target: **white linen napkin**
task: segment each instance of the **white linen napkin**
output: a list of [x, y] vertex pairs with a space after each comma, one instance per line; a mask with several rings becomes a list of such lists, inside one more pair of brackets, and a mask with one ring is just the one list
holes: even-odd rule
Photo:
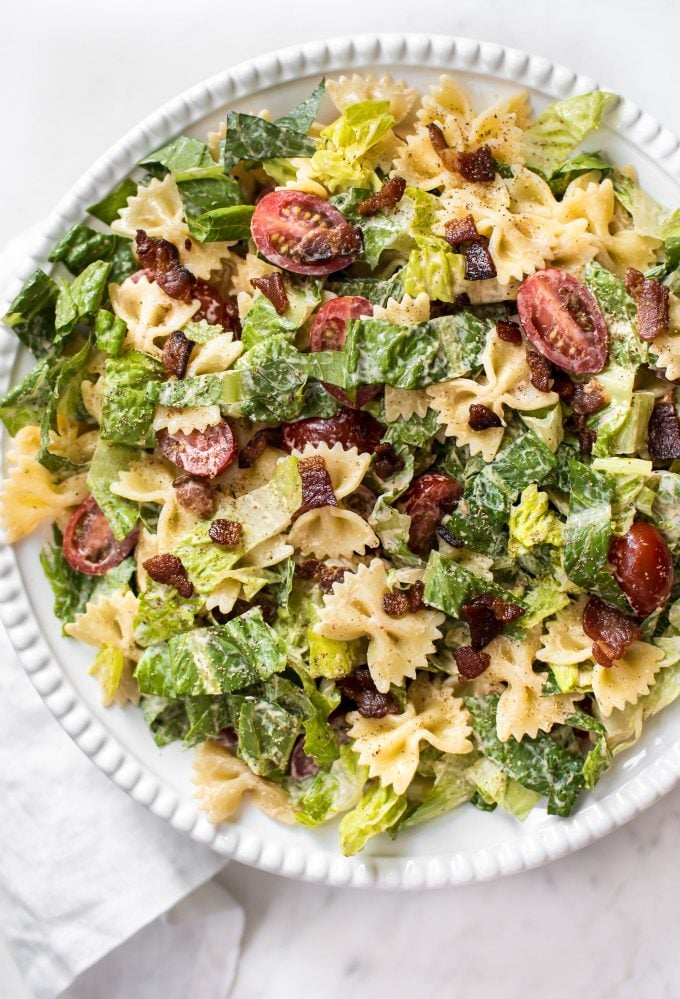
[[[222, 857], [176, 832], [126, 795], [92, 764], [57, 724], [24, 673], [2, 627], [0, 632], [0, 928], [30, 990], [40, 999], [52, 999], [82, 976], [67, 994], [74, 999], [187, 999], [222, 999], [227, 996], [236, 967], [244, 914], [223, 888], [205, 883], [225, 864]], [[20, 259], [25, 241], [21, 238], [0, 257], [0, 289], [6, 287], [13, 260]]]

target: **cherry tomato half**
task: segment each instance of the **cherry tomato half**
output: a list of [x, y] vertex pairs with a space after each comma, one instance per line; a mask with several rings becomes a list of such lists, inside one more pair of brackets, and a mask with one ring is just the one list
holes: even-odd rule
[[63, 540], [63, 552], [68, 563], [76, 570], [88, 575], [103, 575], [121, 563], [136, 545], [139, 533], [138, 526], [121, 541], [116, 541], [107, 520], [91, 495], [77, 509], [72, 515], [65, 529]]
[[674, 569], [672, 555], [664, 538], [654, 526], [644, 521], [635, 521], [625, 536], [613, 538], [610, 547], [609, 558], [614, 570], [614, 574], [635, 612], [646, 617], [667, 602], [674, 583]]
[[200, 307], [193, 317], [193, 321], [205, 320], [212, 325], [220, 325], [227, 331], [240, 332], [238, 309], [235, 299], [231, 297], [225, 299], [217, 290], [203, 280], [197, 280], [192, 292], [192, 296], [200, 301]]
[[361, 231], [350, 223], [337, 209], [319, 197], [298, 191], [281, 190], [265, 195], [257, 204], [251, 223], [251, 233], [259, 251], [272, 263], [290, 272], [308, 275], [320, 275], [332, 273], [351, 264], [362, 249]]
[[171, 435], [165, 430], [159, 431], [157, 435], [158, 446], [164, 456], [179, 468], [193, 476], [211, 479], [221, 474], [236, 457], [237, 447], [231, 428], [226, 421], [222, 422], [203, 431], [195, 430], [188, 434], [181, 432]]
[[536, 273], [522, 283], [517, 296], [517, 305], [520, 321], [528, 339], [539, 352], [563, 370], [579, 374], [596, 374], [604, 368], [608, 353], [609, 332], [604, 317], [589, 289], [571, 275], [561, 270], [548, 269]]
[[303, 451], [306, 444], [326, 443], [331, 447], [339, 442], [345, 450], [355, 447], [361, 452], [373, 453], [384, 435], [385, 428], [368, 413], [360, 410], [345, 409], [332, 418], [326, 419], [314, 417], [305, 419], [292, 423], [284, 424], [282, 430], [283, 446], [288, 450]]
[[417, 554], [426, 556], [436, 543], [436, 528], [443, 516], [454, 509], [463, 493], [463, 489], [458, 482], [444, 473], [433, 472], [423, 474], [415, 479], [401, 498], [399, 503], [411, 518], [409, 533], [409, 547]]
[[[348, 320], [373, 315], [373, 306], [368, 300], [360, 296], [341, 296], [323, 304], [316, 314], [310, 333], [310, 348], [312, 352], [327, 351], [341, 351], [345, 347]], [[365, 386], [358, 389], [354, 403], [343, 390], [336, 386], [323, 383], [327, 392], [343, 405], [352, 408], [360, 408], [380, 393], [382, 386], [378, 385]]]

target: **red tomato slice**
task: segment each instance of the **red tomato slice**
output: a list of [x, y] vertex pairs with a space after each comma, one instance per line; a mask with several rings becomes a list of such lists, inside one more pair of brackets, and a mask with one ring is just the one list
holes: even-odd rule
[[258, 249], [270, 262], [290, 272], [308, 275], [324, 275], [340, 270], [353, 262], [362, 249], [361, 231], [350, 223], [339, 211], [327, 202], [316, 196], [297, 191], [281, 190], [265, 195], [258, 203], [251, 221], [251, 232]]
[[528, 339], [539, 352], [563, 370], [578, 374], [597, 374], [604, 368], [608, 353], [609, 335], [607, 325], [595, 299], [587, 287], [571, 275], [561, 270], [547, 269], [531, 276], [522, 283], [517, 296], [517, 305], [520, 321]]
[[111, 569], [120, 564], [136, 545], [139, 533], [138, 525], [123, 541], [116, 541], [105, 517], [92, 496], [89, 496], [72, 515], [65, 529], [63, 540], [63, 552], [67, 561], [74, 569], [88, 575], [103, 575]]
[[364, 411], [345, 409], [334, 417], [327, 419], [314, 417], [283, 425], [282, 436], [284, 449], [302, 451], [306, 444], [326, 443], [331, 447], [339, 442], [345, 450], [355, 447], [361, 452], [373, 453], [382, 439], [386, 429], [368, 413]]
[[[373, 315], [373, 306], [368, 300], [360, 296], [343, 296], [334, 299], [321, 306], [316, 315], [310, 333], [310, 351], [315, 352], [328, 350], [335, 351], [342, 351], [345, 345], [348, 320]], [[327, 392], [343, 405], [352, 408], [360, 408], [380, 393], [382, 386], [376, 385], [362, 387], [357, 390], [356, 401], [352, 401], [344, 391], [336, 386], [323, 383]]]
[[639, 615], [647, 616], [666, 603], [670, 595], [674, 581], [674, 568], [672, 555], [664, 538], [654, 526], [644, 521], [636, 521], [624, 536], [614, 538], [610, 546], [609, 559], [613, 566], [615, 577], [621, 586], [633, 609]]
[[192, 290], [192, 296], [200, 301], [201, 305], [199, 309], [193, 316], [193, 321], [205, 320], [212, 325], [220, 325], [227, 331], [240, 333], [240, 327], [237, 304], [235, 299], [231, 297], [225, 298], [214, 288], [203, 280], [197, 280], [196, 284]]
[[188, 434], [181, 432], [171, 435], [165, 430], [159, 431], [157, 435], [158, 446], [164, 456], [179, 468], [193, 476], [211, 479], [222, 473], [234, 459], [237, 453], [237, 445], [228, 422], [224, 421], [203, 431], [195, 430]]

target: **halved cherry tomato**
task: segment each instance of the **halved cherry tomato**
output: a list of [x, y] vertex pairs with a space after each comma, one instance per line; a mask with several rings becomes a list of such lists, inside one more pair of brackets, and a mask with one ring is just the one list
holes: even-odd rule
[[214, 288], [203, 280], [197, 280], [192, 292], [193, 297], [198, 299], [202, 305], [193, 317], [194, 321], [206, 320], [210, 325], [221, 325], [226, 331], [240, 332], [238, 309], [235, 299], [231, 297], [225, 298]]
[[360, 410], [345, 409], [332, 418], [326, 419], [314, 417], [283, 425], [282, 441], [285, 449], [303, 451], [306, 444], [326, 443], [331, 447], [339, 442], [345, 450], [355, 447], [361, 452], [373, 453], [382, 439], [386, 429], [368, 413]]
[[[327, 351], [341, 351], [345, 347], [348, 320], [373, 315], [373, 306], [368, 300], [360, 296], [341, 296], [325, 303], [321, 306], [316, 315], [310, 331], [310, 348], [312, 352]], [[327, 392], [343, 405], [352, 408], [360, 408], [380, 393], [382, 386], [378, 385], [365, 386], [358, 389], [354, 403], [342, 389], [323, 382]]]
[[646, 616], [652, 613], [667, 602], [674, 583], [674, 567], [671, 553], [664, 538], [654, 526], [644, 521], [635, 521], [628, 532], [623, 537], [615, 537], [610, 545], [609, 560], [613, 566], [615, 577], [621, 586], [633, 609], [639, 615]]
[[188, 434], [181, 432], [171, 435], [165, 430], [159, 431], [157, 435], [158, 446], [164, 456], [175, 465], [191, 475], [201, 478], [211, 479], [222, 473], [234, 459], [237, 453], [237, 446], [231, 429], [226, 420], [203, 431], [195, 430]]
[[350, 223], [336, 208], [317, 196], [297, 191], [281, 190], [265, 195], [257, 205], [251, 221], [251, 232], [258, 249], [270, 262], [290, 272], [309, 275], [320, 275], [332, 273], [351, 264], [362, 249], [361, 231]]
[[138, 526], [121, 541], [116, 541], [105, 517], [92, 496], [89, 496], [72, 515], [65, 529], [63, 540], [63, 551], [68, 564], [78, 571], [88, 575], [103, 575], [121, 563], [136, 545], [139, 533]]
[[603, 315], [589, 289], [571, 275], [561, 270], [548, 269], [536, 273], [522, 283], [517, 296], [517, 305], [520, 321], [528, 339], [539, 352], [563, 370], [579, 374], [596, 374], [604, 368], [608, 354], [609, 332]]

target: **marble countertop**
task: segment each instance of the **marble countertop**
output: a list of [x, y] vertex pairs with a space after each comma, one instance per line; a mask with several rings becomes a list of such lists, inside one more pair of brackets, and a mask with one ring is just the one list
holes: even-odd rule
[[[677, 945], [677, 831], [680, 827], [680, 791], [675, 791], [633, 822], [588, 849], [541, 869], [489, 884], [400, 895], [356, 892], [291, 882], [231, 863], [219, 878], [246, 910], [246, 932], [240, 968], [232, 994], [239, 999], [295, 999], [302, 993], [328, 999], [406, 997], [425, 990], [428, 995], [515, 999], [539, 995], [671, 999], [679, 994], [680, 954]], [[341, 8], [299, 0], [288, 8], [265, 0], [258, 7], [207, 0], [170, 7], [165, 0], [121, 0], [107, 6], [72, 0], [56, 5], [28, 0], [5, 11], [0, 47], [1, 131], [13, 139], [14, 155], [0, 157], [0, 188], [5, 194], [0, 224], [1, 243], [43, 217], [88, 165], [118, 137], [166, 99], [227, 65], [271, 49], [309, 39], [355, 32], [420, 30], [492, 40], [542, 54], [592, 76], [612, 90], [624, 93], [680, 134], [676, 71], [680, 7], [672, 0], [575, 0], [559, 6], [538, 0], [423, 0], [415, 7], [393, 0], [387, 21], [384, 4], [344, 0]], [[4, 999], [27, 999], [28, 995], [9, 957], [0, 944], [0, 993]]]

